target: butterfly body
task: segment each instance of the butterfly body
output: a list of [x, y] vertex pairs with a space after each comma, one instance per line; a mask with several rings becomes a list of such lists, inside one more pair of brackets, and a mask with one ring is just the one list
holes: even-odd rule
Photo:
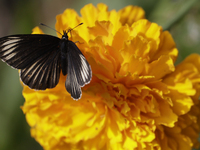
[[69, 45], [68, 47], [69, 44], [68, 43], [73, 41], [68, 40], [68, 36], [64, 30], [64, 33], [61, 39], [60, 43], [61, 57], [61, 66], [63, 75], [66, 75], [67, 73], [67, 67], [65, 66], [68, 66], [67, 61], [67, 57], [68, 49]]
[[0, 58], [9, 65], [16, 69], [20, 69], [20, 77], [23, 83], [28, 86], [32, 89], [40, 90], [44, 90], [48, 88], [54, 88], [58, 84], [61, 70], [63, 75], [68, 75], [65, 84], [66, 89], [71, 95], [73, 99], [78, 99], [82, 96], [81, 87], [90, 82], [92, 75], [91, 67], [82, 53], [79, 49], [74, 42], [70, 41], [67, 34], [68, 32], [64, 31], [61, 39], [50, 35], [41, 34], [13, 35], [0, 38]]

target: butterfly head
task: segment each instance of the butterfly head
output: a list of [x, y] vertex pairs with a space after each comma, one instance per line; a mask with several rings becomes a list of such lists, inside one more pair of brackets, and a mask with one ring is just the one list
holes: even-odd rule
[[69, 40], [68, 39], [68, 32], [70, 32], [69, 29], [67, 33], [66, 30], [63, 30], [62, 40], [63, 39]]
[[66, 30], [63, 30], [62, 40], [63, 39], [67, 39], [68, 41], [68, 33], [70, 32], [71, 35], [71, 31], [77, 27], [83, 24], [84, 23], [81, 23], [79, 24], [73, 28], [68, 30], [66, 33]]

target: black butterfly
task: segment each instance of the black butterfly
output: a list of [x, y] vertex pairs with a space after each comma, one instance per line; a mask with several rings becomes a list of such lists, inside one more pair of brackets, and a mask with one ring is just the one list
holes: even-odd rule
[[4, 61], [9, 65], [16, 69], [20, 69], [20, 77], [23, 83], [28, 86], [32, 89], [40, 90], [44, 90], [48, 88], [54, 88], [58, 84], [61, 70], [62, 70], [63, 76], [67, 74], [67, 78], [65, 84], [66, 90], [71, 94], [72, 98], [76, 99], [80, 98], [82, 94], [81, 87], [90, 82], [92, 75], [91, 67], [82, 53], [73, 41], [68, 40], [68, 32], [72, 30], [64, 31], [61, 39], [50, 35], [38, 34], [29, 34], [13, 35], [7, 36], [0, 38], [0, 58]]

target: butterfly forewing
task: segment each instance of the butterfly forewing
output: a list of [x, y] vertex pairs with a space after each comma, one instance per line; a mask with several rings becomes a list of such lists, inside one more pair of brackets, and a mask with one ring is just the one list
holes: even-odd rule
[[92, 75], [91, 68], [89, 64], [86, 59], [82, 53], [78, 48], [73, 42], [69, 41], [69, 48], [68, 52], [69, 50], [68, 56], [72, 58], [71, 62], [73, 67], [74, 67], [75, 72], [77, 79], [78, 82], [80, 86], [84, 86], [86, 84], [90, 82]]
[[74, 67], [70, 67], [72, 61], [70, 60], [73, 59], [68, 57], [68, 65], [69, 63], [68, 68], [68, 73], [67, 78], [65, 83], [66, 89], [71, 95], [74, 99], [78, 99], [80, 98], [82, 94], [80, 85], [78, 84], [75, 72]]
[[91, 68], [89, 64], [86, 59], [82, 53], [78, 48], [72, 41], [68, 41], [68, 56], [67, 54], [68, 60], [68, 74], [67, 78], [66, 83], [65, 85], [68, 92], [71, 93], [72, 97], [74, 96], [80, 98], [81, 94], [81, 90], [80, 87], [84, 86], [84, 85], [89, 83], [91, 79], [92, 75], [91, 70]]
[[0, 39], [0, 58], [4, 61], [9, 65], [17, 69], [22, 69], [32, 64], [38, 59], [47, 55], [52, 51], [58, 52], [56, 50], [60, 49], [58, 47], [60, 39], [56, 37], [48, 35], [36, 34], [30, 34], [28, 35], [16, 35], [8, 36], [1, 38]]
[[31, 88], [36, 89], [43, 90], [47, 88], [52, 88], [56, 86], [59, 80], [60, 73], [61, 69], [60, 64], [60, 54], [59, 45], [60, 39], [56, 37], [48, 35], [36, 34], [30, 34], [28, 35], [19, 35], [5, 36], [7, 37], [0, 38], [0, 58], [4, 61], [9, 65], [17, 69], [21, 69], [20, 74], [21, 80], [27, 85]]

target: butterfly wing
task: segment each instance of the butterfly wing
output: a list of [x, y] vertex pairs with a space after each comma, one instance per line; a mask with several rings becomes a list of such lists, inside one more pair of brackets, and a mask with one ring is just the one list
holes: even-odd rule
[[36, 34], [30, 34], [26, 35], [13, 35], [0, 38], [0, 58], [4, 61], [9, 65], [16, 69], [21, 69], [20, 73], [20, 77], [24, 84], [28, 85], [30, 88], [35, 89], [43, 90], [47, 88], [52, 88], [56, 86], [59, 80], [60, 73], [61, 69], [60, 64], [60, 56], [59, 45], [60, 39], [56, 37], [48, 35]]
[[24, 84], [25, 84], [34, 89], [44, 90], [47, 88], [53, 88], [58, 84], [60, 75], [61, 68], [60, 65], [60, 54], [58, 53], [53, 52], [43, 57], [41, 57], [35, 61], [35, 63], [24, 69], [21, 69], [20, 73], [20, 77]]
[[68, 65], [68, 72], [66, 81], [65, 85], [67, 90], [75, 100], [80, 98], [82, 93], [81, 91], [81, 87], [82, 87], [90, 82], [92, 75], [91, 67], [82, 53], [78, 48], [75, 43], [71, 42], [73, 41], [68, 41], [68, 51], [67, 55]]

